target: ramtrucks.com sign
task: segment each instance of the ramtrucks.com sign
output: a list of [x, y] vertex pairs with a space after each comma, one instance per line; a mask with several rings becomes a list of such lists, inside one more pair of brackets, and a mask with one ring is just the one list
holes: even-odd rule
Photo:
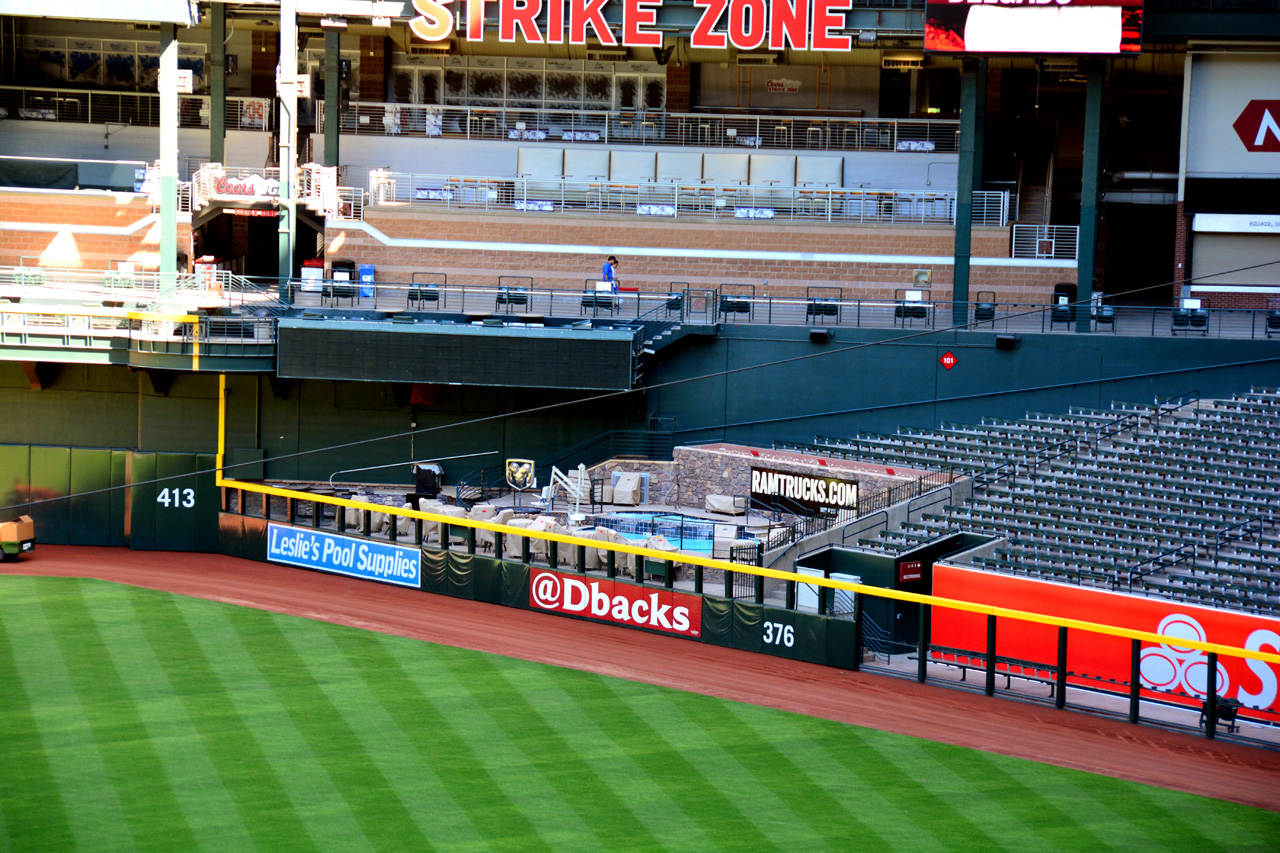
[[697, 597], [666, 590], [657, 590], [599, 578], [569, 575], [551, 571], [539, 571], [531, 575], [529, 605], [535, 609], [589, 618], [594, 620], [693, 637], [700, 637], [701, 602]]
[[777, 505], [785, 509], [790, 505], [797, 505], [808, 509], [835, 512], [846, 510], [856, 511], [858, 504], [858, 483], [854, 481], [796, 473], [792, 473], [753, 467], [750, 471], [750, 496], [753, 509], [769, 509]]

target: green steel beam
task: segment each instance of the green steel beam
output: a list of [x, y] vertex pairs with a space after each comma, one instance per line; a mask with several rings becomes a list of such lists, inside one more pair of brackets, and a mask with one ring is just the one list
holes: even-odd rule
[[210, 95], [210, 159], [214, 162], [225, 164], [226, 111], [226, 6], [222, 3], [213, 3], [210, 8], [211, 24], [211, 66]]
[[339, 166], [340, 124], [339, 112], [341, 99], [340, 92], [340, 30], [327, 30], [325, 36], [324, 125], [324, 166], [335, 167]]
[[1100, 191], [1100, 158], [1104, 68], [1095, 66], [1088, 71], [1086, 93], [1079, 243], [1077, 305], [1077, 331], [1084, 333], [1091, 332], [1090, 302], [1092, 297], [1097, 255], [1098, 202]]
[[987, 65], [985, 60], [966, 59], [962, 73], [960, 134], [955, 227], [955, 248], [953, 272], [953, 323], [959, 325], [967, 323], [968, 313], [973, 194], [980, 167], [975, 167], [975, 161], [980, 161], [981, 153], [978, 129], [984, 119], [980, 112], [979, 89], [985, 87]]

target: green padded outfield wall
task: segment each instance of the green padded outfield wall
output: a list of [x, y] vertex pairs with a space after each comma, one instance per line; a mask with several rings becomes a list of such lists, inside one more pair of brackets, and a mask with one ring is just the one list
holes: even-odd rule
[[[37, 544], [126, 545], [138, 550], [216, 551], [219, 492], [214, 483], [214, 455], [181, 453], [137, 453], [117, 449], [0, 445], [0, 492], [5, 518], [28, 513], [35, 520]], [[156, 478], [175, 478], [158, 483], [149, 482]]]
[[[853, 621], [711, 596], [701, 596], [701, 635], [690, 640], [842, 668], [852, 668], [855, 662]], [[529, 610], [531, 573], [545, 568], [456, 550], [421, 547], [421, 590], [429, 593]], [[219, 535], [218, 550], [227, 555], [266, 562], [268, 520], [222, 511], [217, 520]], [[645, 584], [645, 591], [661, 592], [661, 587]], [[626, 579], [615, 579], [613, 583], [637, 586]], [[549, 613], [548, 618], [582, 618]], [[347, 539], [363, 538], [343, 533]], [[558, 568], [563, 575], [572, 573]]]

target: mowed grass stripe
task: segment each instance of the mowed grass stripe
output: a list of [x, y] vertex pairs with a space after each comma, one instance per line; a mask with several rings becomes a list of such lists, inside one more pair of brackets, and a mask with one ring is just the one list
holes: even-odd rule
[[[483, 703], [496, 710], [495, 721], [506, 729], [522, 731], [518, 746], [547, 779], [560, 797], [572, 807], [592, 834], [590, 846], [605, 849], [655, 849], [661, 846], [646, 824], [640, 821], [614, 789], [616, 778], [612, 772], [602, 776], [578, 754], [577, 747], [560, 732], [578, 732], [585, 719], [577, 706], [530, 701], [521, 688], [532, 689], [531, 681], [542, 675], [539, 670], [523, 666], [495, 665], [495, 659], [486, 657], [476, 661], [456, 661], [457, 667], [466, 666], [467, 672], [461, 673], [455, 667], [455, 674], [468, 676], [472, 691]], [[548, 723], [541, 712], [544, 708], [550, 713], [557, 712], [560, 729]], [[590, 743], [580, 745], [590, 750]]]
[[752, 730], [735, 715], [729, 703], [694, 694], [671, 691], [669, 695], [672, 702], [698, 730], [705, 742], [714, 743], [757, 781], [761, 790], [769, 791], [784, 802], [792, 817], [788, 822], [805, 826], [813, 839], [822, 839], [835, 850], [847, 849], [850, 839], [856, 839], [860, 845], [884, 846], [888, 841], [871, 824], [858, 818], [850, 809], [858, 807], [855, 800], [841, 802], [815, 783], [808, 773], [771, 742], [772, 737], [786, 736], [795, 724], [794, 719], [778, 717], [770, 731], [763, 733]]
[[60, 790], [46, 752], [56, 745], [42, 737], [33, 712], [31, 694], [19, 674], [14, 650], [6, 629], [21, 631], [29, 630], [16, 611], [29, 609], [36, 604], [30, 589], [18, 590], [19, 584], [6, 585], [5, 595], [0, 596], [0, 698], [0, 785], [0, 842], [0, 849], [30, 849], [37, 840], [53, 849], [72, 849], [75, 839]]
[[[193, 835], [200, 839], [216, 838], [221, 843], [244, 851], [254, 845], [241, 817], [181, 699], [185, 685], [173, 683], [154, 649], [174, 643], [171, 636], [148, 637], [139, 623], [152, 619], [134, 609], [133, 600], [156, 597], [152, 591], [86, 579], [79, 584], [80, 600], [95, 622], [99, 636], [147, 734], [148, 739], [164, 771], [164, 778], [180, 803]], [[92, 585], [89, 596], [85, 595], [85, 587]]]
[[[493, 716], [494, 709], [482, 703], [472, 689], [472, 682], [465, 666], [461, 667], [462, 677], [455, 675], [456, 661], [472, 662], [490, 656], [443, 646], [432, 646], [430, 659], [424, 660], [416, 646], [399, 643], [387, 644], [433, 707], [438, 719], [473, 749], [475, 760], [491, 773], [496, 784], [528, 826], [527, 844], [550, 850], [562, 850], [594, 841], [590, 830], [567, 803], [560, 799], [548, 780], [518, 746], [523, 730], [506, 730]], [[501, 661], [516, 664], [512, 659], [496, 658]]]
[[288, 786], [262, 751], [255, 736], [234, 705], [182, 613], [174, 596], [162, 592], [133, 596], [133, 608], [157, 658], [203, 742], [221, 782], [231, 798], [255, 846], [264, 851], [316, 849], [315, 843], [290, 798]]
[[388, 851], [427, 850], [433, 846], [413, 819], [397, 791], [364, 752], [360, 741], [346, 719], [331, 703], [318, 683], [309, 660], [296, 652], [286, 633], [300, 630], [301, 620], [239, 608], [230, 613], [230, 621], [259, 669], [267, 677], [286, 712], [346, 802], [366, 837], [375, 848]]
[[[813, 785], [842, 801], [883, 838], [889, 849], [929, 849], [952, 845], [967, 828], [944, 808], [940, 815], [941, 826], [935, 827], [932, 820], [920, 821], [921, 806], [918, 798], [897, 796], [897, 791], [884, 783], [894, 776], [883, 767], [879, 756], [857, 737], [867, 731], [831, 721], [797, 715], [758, 706], [729, 702], [728, 706], [758, 740], [768, 741], [807, 773]], [[861, 761], [856, 764], [843, 762], [834, 754], [844, 750], [858, 752]], [[933, 796], [932, 792], [924, 788], [926, 794]]]
[[[405, 729], [419, 726], [420, 718], [412, 705], [391, 710], [384, 705], [374, 687], [388, 668], [395, 666], [382, 651], [376, 633], [305, 620], [286, 633], [299, 655], [305, 654], [310, 666], [327, 674], [317, 681], [329, 701], [346, 719], [366, 753], [408, 807], [409, 812], [423, 834], [435, 838], [448, 838], [451, 849], [480, 847], [483, 841], [447, 786], [442, 783], [431, 766], [428, 753], [421, 753]], [[375, 676], [367, 680], [366, 672]]]
[[1000, 765], [1007, 777], [1017, 784], [1034, 785], [1033, 774], [1041, 773], [1055, 777], [1055, 799], [1060, 799], [1064, 808], [1075, 806], [1080, 812], [1092, 815], [1091, 826], [1117, 848], [1128, 850], [1143, 844], [1156, 849], [1229, 850], [1261, 849], [1274, 850], [1280, 847], [1280, 814], [1260, 812], [1238, 804], [1196, 796], [1152, 786], [1132, 784], [1075, 770], [1012, 760], [1003, 756], [988, 755], [986, 759]]
[[1049, 765], [1038, 765], [1037, 784], [1029, 785], [1014, 779], [1002, 766], [1002, 757], [978, 750], [965, 750], [964, 761], [956, 761], [956, 747], [921, 740], [919, 746], [922, 751], [936, 758], [939, 764], [976, 793], [1018, 819], [1025, 833], [1042, 839], [1043, 843], [1056, 847], [1068, 846], [1100, 849], [1109, 845], [1110, 840], [1094, 832], [1091, 826], [1097, 815], [1090, 809], [1066, 810], [1068, 800], [1051, 782], [1062, 771]]
[[[832, 739], [833, 755], [852, 772], [860, 772], [896, 802], [922, 802], [930, 809], [939, 808], [945, 826], [961, 837], [1005, 849], [1020, 849], [1026, 844], [1044, 844], [1034, 826], [1027, 825], [1016, 811], [1007, 808], [1002, 798], [959, 778], [950, 770], [949, 761], [967, 761], [969, 750], [948, 746], [936, 756], [924, 750], [932, 742], [897, 736], [884, 737], [882, 732], [857, 728], [851, 737], [836, 734]], [[971, 830], [956, 818], [957, 813], [972, 825]], [[928, 823], [932, 823], [936, 813], [930, 810]], [[858, 745], [851, 749], [850, 739]]]
[[147, 728], [81, 593], [84, 580], [70, 584], [54, 608], [48, 599], [42, 599], [47, 620], [51, 623], [70, 677], [102, 755], [112, 784], [116, 787], [135, 842], [139, 849], [195, 849], [198, 839], [186, 820], [185, 805], [176, 795]]
[[[242, 609], [231, 605], [214, 605], [201, 600], [175, 596], [174, 601], [238, 716], [253, 734], [265, 760], [274, 767], [274, 774], [286, 783], [288, 794], [299, 819], [316, 846], [347, 851], [373, 850], [373, 846], [352, 813], [349, 805], [306, 740], [298, 731], [289, 712], [281, 703], [272, 683], [258, 667], [230, 618]], [[244, 610], [262, 619], [272, 618], [265, 612]]]
[[612, 721], [616, 738], [628, 753], [683, 811], [699, 823], [715, 847], [723, 849], [742, 847], [753, 850], [771, 850], [780, 849], [773, 839], [762, 831], [688, 756], [691, 752], [696, 755], [699, 748], [670, 742], [650, 721], [644, 710], [644, 703], [636, 701], [623, 686], [624, 682], [610, 679], [603, 682], [617, 699]]
[[[613, 681], [604, 702], [616, 702], [621, 696], [634, 712], [650, 722], [670, 750], [684, 755], [696, 766], [707, 784], [733, 803], [738, 813], [748, 816], [747, 831], [760, 833], [781, 849], [821, 849], [825, 844], [844, 850], [850, 838], [862, 837], [869, 843], [877, 841], [876, 835], [837, 804], [833, 813], [820, 817], [813, 812], [827, 805], [819, 795], [808, 812], [800, 799], [808, 781], [804, 774], [791, 775], [786, 762], [779, 762], [759, 773], [760, 765], [754, 759], [744, 764], [731, 746], [689, 711], [697, 711], [699, 697], [664, 688]], [[789, 726], [791, 720], [780, 716], [772, 733]], [[626, 731], [618, 731], [614, 735], [625, 742]], [[690, 706], [681, 705], [686, 696], [693, 702]], [[826, 827], [818, 827], [818, 821], [826, 821]], [[706, 699], [716, 705], [722, 700]], [[763, 747], [763, 742], [749, 744]]]
[[[540, 708], [544, 720], [559, 731], [572, 731], [576, 756], [593, 767], [598, 775], [611, 780], [612, 788], [663, 849], [707, 849], [712, 846], [702, 827], [680, 808], [627, 752], [630, 741], [613, 730], [614, 710], [609, 689], [603, 683], [605, 676], [554, 666], [536, 666], [512, 671], [508, 674], [519, 679], [520, 688], [527, 698]], [[621, 682], [640, 691], [661, 689], [638, 683]], [[556, 707], [544, 707], [549, 701]]]
[[[515, 805], [464, 731], [454, 727], [467, 721], [458, 719], [448, 706], [437, 707], [438, 698], [425, 685], [434, 685], [443, 669], [435, 658], [438, 648], [430, 644], [407, 642], [398, 637], [338, 632], [334, 638], [354, 665], [377, 676], [364, 680], [371, 694], [392, 718], [413, 721], [404, 731], [420, 755], [427, 758], [430, 770], [437, 775], [450, 800], [464, 813], [483, 849], [503, 851], [549, 850], [521, 809]], [[470, 838], [449, 837], [464, 849], [470, 846]]]
[[62, 650], [54, 634], [55, 627], [45, 619], [45, 604], [57, 604], [75, 579], [37, 580], [26, 578], [5, 578], [5, 588], [38, 586], [20, 609], [10, 609], [5, 620], [18, 674], [34, 707], [33, 713], [75, 841], [76, 848], [88, 850], [131, 850], [136, 847], [115, 786], [111, 782], [102, 756], [64, 662]]

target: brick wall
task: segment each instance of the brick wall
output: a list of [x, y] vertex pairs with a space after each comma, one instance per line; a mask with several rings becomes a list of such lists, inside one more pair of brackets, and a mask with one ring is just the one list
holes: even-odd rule
[[275, 71], [278, 63], [279, 39], [277, 32], [255, 30], [252, 34], [251, 76], [250, 93], [252, 97], [275, 97]]
[[386, 99], [386, 45], [387, 39], [383, 36], [360, 36], [359, 99], [363, 101], [382, 102]]
[[[0, 266], [20, 265], [95, 270], [113, 269], [117, 261], [133, 261], [144, 269], [158, 269], [160, 232], [158, 221], [131, 234], [118, 236], [76, 233], [76, 226], [129, 226], [152, 213], [152, 208], [145, 198], [128, 194], [84, 194], [61, 192], [0, 192], [0, 221], [47, 223], [66, 227], [59, 231], [32, 231], [0, 230]], [[180, 223], [178, 227], [179, 253], [188, 254], [190, 246], [190, 226]]]
[[[756, 284], [760, 295], [795, 296], [816, 285], [843, 287], [845, 297], [887, 298], [911, 284], [915, 262], [844, 264], [817, 260], [744, 260], [699, 256], [699, 250], [743, 250], [951, 257], [955, 233], [947, 226], [869, 226], [653, 220], [618, 218], [591, 219], [499, 213], [479, 214], [366, 210], [365, 220], [389, 237], [603, 246], [641, 246], [669, 249], [669, 255], [631, 258], [619, 251], [621, 284], [648, 292], [667, 292], [670, 282], [687, 282], [693, 287], [714, 287], [726, 281]], [[447, 271], [451, 283], [492, 285], [501, 274], [532, 276], [535, 287], [576, 288], [597, 277], [603, 256], [593, 253], [550, 254], [542, 252], [403, 248], [385, 246], [364, 232], [344, 229], [339, 222], [325, 231], [329, 256], [375, 263], [381, 281], [408, 281], [413, 271]], [[995, 291], [999, 302], [1046, 303], [1054, 282], [1075, 280], [1074, 269], [1058, 268], [973, 266], [969, 291]], [[973, 257], [1008, 258], [1009, 229], [983, 228], [974, 230]], [[932, 266], [932, 297], [949, 300], [953, 273], [949, 263]]]
[[667, 112], [686, 113], [691, 111], [691, 70], [689, 66], [678, 66], [669, 64], [665, 66], [666, 72], [666, 108]]
[[1189, 217], [1185, 216], [1183, 202], [1179, 201], [1176, 208], [1175, 231], [1174, 260], [1174, 275], [1175, 283], [1173, 297], [1175, 305], [1181, 294], [1183, 280], [1189, 277], [1190, 271], [1188, 264], [1189, 259], [1187, 251], [1189, 232]]

